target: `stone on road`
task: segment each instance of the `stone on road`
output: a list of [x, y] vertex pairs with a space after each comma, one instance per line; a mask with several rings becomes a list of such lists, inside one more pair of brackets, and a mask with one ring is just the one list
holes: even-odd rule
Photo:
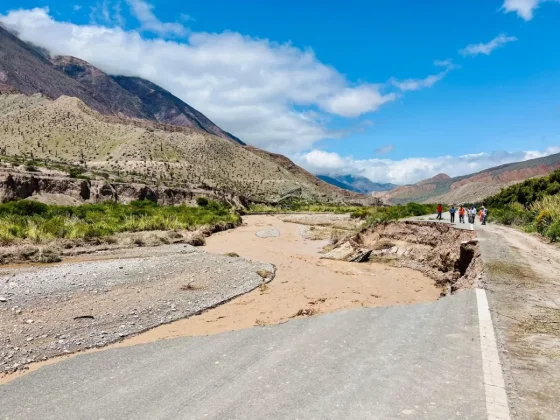
[[429, 304], [383, 308], [359, 309], [294, 320], [282, 325], [250, 329], [211, 336], [181, 338], [81, 355], [43, 368], [0, 387], [1, 419], [150, 419], [353, 419], [487, 419], [475, 291], [470, 290]]

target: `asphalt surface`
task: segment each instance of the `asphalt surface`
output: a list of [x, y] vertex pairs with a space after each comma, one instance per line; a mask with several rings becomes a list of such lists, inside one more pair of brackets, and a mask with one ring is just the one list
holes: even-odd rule
[[346, 419], [487, 419], [476, 296], [474, 291], [466, 291], [433, 303], [399, 307], [358, 309], [291, 321], [282, 325], [255, 328], [211, 336], [182, 338], [82, 355], [41, 369], [0, 387], [0, 419], [15, 419], [147, 419]]

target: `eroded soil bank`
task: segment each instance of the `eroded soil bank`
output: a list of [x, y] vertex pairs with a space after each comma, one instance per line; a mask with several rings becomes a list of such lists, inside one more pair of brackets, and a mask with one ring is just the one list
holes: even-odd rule
[[422, 272], [434, 280], [443, 290], [444, 294], [452, 293], [463, 289], [481, 286], [483, 279], [483, 266], [478, 242], [474, 231], [456, 229], [449, 224], [409, 221], [380, 223], [375, 226], [362, 231], [356, 235], [340, 241], [324, 258], [347, 261], [362, 262], [385, 262], [393, 266], [413, 268]]

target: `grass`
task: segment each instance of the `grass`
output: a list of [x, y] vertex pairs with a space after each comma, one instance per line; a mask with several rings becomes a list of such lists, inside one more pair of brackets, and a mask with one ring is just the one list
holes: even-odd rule
[[408, 203], [404, 205], [367, 207], [362, 208], [350, 214], [353, 217], [363, 219], [366, 227], [374, 226], [379, 223], [406, 218], [408, 217], [428, 215], [436, 212], [437, 205], [433, 204], [428, 204]]
[[283, 204], [275, 206], [262, 204], [251, 204], [247, 210], [248, 213], [270, 213], [309, 212], [328, 213], [343, 214], [358, 211], [361, 207], [335, 204], [329, 204], [311, 203], [299, 202], [296, 204]]
[[560, 195], [549, 195], [527, 206], [521, 204], [516, 202], [496, 208], [491, 208], [489, 214], [489, 220], [500, 224], [509, 225], [520, 227], [529, 232], [537, 232], [548, 239], [552, 242], [556, 242], [560, 241]]
[[426, 215], [435, 213], [437, 205], [433, 204], [428, 204], [408, 203], [404, 205], [363, 207], [353, 206], [348, 206], [340, 204], [325, 204], [311, 203], [296, 199], [287, 201], [276, 206], [265, 205], [261, 204], [254, 204], [249, 207], [248, 212], [253, 213], [271, 213], [302, 212], [322, 212], [340, 214], [350, 213], [352, 217], [364, 220], [367, 226], [381, 222], [400, 219], [408, 217]]
[[529, 232], [537, 232], [552, 242], [560, 242], [560, 169], [544, 177], [530, 179], [504, 189], [499, 193], [485, 199], [485, 203], [490, 208], [489, 220], [502, 224], [520, 227]]
[[172, 206], [163, 207], [148, 201], [136, 201], [129, 204], [118, 204], [110, 202], [99, 204], [87, 204], [79, 206], [54, 206], [32, 201], [21, 200], [0, 205], [0, 245], [5, 246], [25, 241], [35, 244], [45, 244], [57, 239], [64, 239], [92, 241], [103, 238], [108, 238], [117, 233], [162, 230], [193, 230], [200, 226], [220, 223], [239, 222], [239, 216], [232, 212], [228, 206], [212, 201], [204, 207]]

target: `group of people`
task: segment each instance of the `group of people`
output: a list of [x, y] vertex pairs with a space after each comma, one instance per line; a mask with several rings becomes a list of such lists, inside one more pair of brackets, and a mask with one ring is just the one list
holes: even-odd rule
[[[458, 212], [459, 218], [459, 223], [465, 223], [465, 214], [468, 218], [468, 223], [474, 224], [477, 216], [477, 214], [482, 225], [486, 225], [487, 218], [488, 212], [484, 205], [478, 211], [474, 205], [470, 208], [461, 206], [457, 209], [453, 204], [449, 210], [451, 223], [455, 223], [455, 216]], [[442, 220], [443, 208], [442, 204], [438, 204], [437, 209], [437, 215], [436, 220]]]

